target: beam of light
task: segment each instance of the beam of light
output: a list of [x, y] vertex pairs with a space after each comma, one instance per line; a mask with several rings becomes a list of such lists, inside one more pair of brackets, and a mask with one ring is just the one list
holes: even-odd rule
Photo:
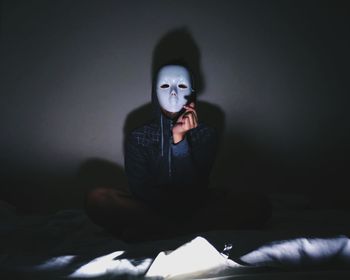
[[185, 275], [199, 276], [209, 272], [212, 273], [220, 273], [229, 268], [240, 267], [240, 265], [228, 259], [222, 255], [205, 239], [201, 237], [196, 237], [196, 238], [180, 247], [171, 253], [161, 252], [156, 258], [147, 273], [145, 277], [162, 277], [164, 278]]
[[75, 278], [76, 277], [96, 277], [108, 273], [108, 271], [115, 269], [118, 265], [118, 260], [115, 260], [115, 258], [120, 256], [126, 251], [117, 251], [112, 253], [93, 259], [93, 260], [77, 269], [76, 271], [69, 275], [69, 277]]
[[350, 240], [345, 236], [339, 236], [334, 238], [300, 238], [275, 242], [263, 246], [241, 257], [241, 260], [248, 264], [258, 266], [282, 266], [284, 265], [289, 266], [308, 265], [325, 263], [334, 260], [350, 261]]
[[76, 256], [72, 255], [66, 255], [68, 256], [63, 256], [55, 257], [51, 258], [43, 263], [34, 267], [34, 270], [53, 270], [62, 268], [68, 265], [73, 261]]
[[126, 251], [117, 251], [110, 254], [99, 257], [80, 267], [74, 272], [67, 277], [72, 278], [91, 278], [109, 274], [114, 275], [125, 275], [123, 274], [132, 275], [139, 275], [144, 274], [152, 263], [152, 259], [149, 258], [138, 261], [127, 259], [114, 259], [120, 256]]

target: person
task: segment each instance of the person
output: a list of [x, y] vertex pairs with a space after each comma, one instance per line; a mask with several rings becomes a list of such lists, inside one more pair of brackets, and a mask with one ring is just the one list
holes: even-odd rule
[[[199, 119], [196, 108], [196, 97], [191, 74], [189, 68], [181, 64], [166, 64], [159, 69], [153, 83], [152, 100], [155, 115], [154, 119], [135, 129], [127, 136], [125, 150], [125, 169], [128, 181], [128, 189], [104, 187], [96, 188], [88, 193], [86, 201], [87, 212], [93, 221], [109, 230], [124, 240], [140, 240], [167, 237], [178, 234], [205, 230], [256, 227], [260, 225], [267, 219], [269, 210], [266, 201], [258, 197], [242, 195], [231, 195], [229, 191], [219, 192], [209, 189], [209, 181], [218, 146], [218, 137], [215, 129], [203, 123]], [[235, 214], [240, 211], [240, 215]]]

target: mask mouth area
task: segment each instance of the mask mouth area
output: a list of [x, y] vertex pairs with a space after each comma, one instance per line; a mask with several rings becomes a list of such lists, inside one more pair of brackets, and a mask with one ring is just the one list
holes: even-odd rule
[[169, 104], [172, 106], [177, 106], [178, 102], [179, 104], [179, 99], [177, 95], [175, 94], [170, 94], [169, 100]]

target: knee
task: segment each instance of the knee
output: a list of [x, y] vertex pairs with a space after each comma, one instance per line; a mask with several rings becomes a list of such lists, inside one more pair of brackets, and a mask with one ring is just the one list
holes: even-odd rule
[[85, 208], [89, 210], [94, 209], [104, 210], [102, 209], [112, 210], [128, 208], [133, 203], [130, 203], [130, 198], [128, 194], [122, 191], [117, 188], [105, 187], [96, 187], [86, 193], [85, 202]]
[[120, 212], [121, 210], [119, 206], [115, 201], [114, 195], [114, 191], [112, 188], [104, 187], [96, 187], [86, 193], [85, 202], [85, 209], [86, 213], [89, 217], [94, 223], [106, 228], [111, 227], [109, 226], [114, 225], [113, 221], [117, 221], [120, 222]]
[[108, 198], [110, 194], [110, 189], [105, 187], [97, 187], [99, 188], [94, 188], [94, 189], [87, 192], [85, 202], [86, 202], [86, 206], [95, 205], [105, 205], [108, 200]]
[[117, 190], [118, 189], [107, 187], [97, 187], [87, 192], [85, 198], [85, 208], [88, 209], [112, 209], [122, 207], [125, 199], [122, 193]]

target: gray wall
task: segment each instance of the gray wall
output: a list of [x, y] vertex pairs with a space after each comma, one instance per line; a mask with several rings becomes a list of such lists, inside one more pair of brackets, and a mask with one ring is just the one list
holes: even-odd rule
[[155, 48], [162, 38], [175, 30], [186, 31], [197, 47], [202, 83], [198, 99], [205, 109], [201, 118], [223, 126], [222, 140], [213, 176], [216, 185], [248, 190], [291, 192], [323, 190], [343, 191], [349, 182], [347, 174], [350, 136], [348, 108], [349, 94], [349, 11], [345, 1], [164, 1], [44, 1], [6, 0], [2, 2], [1, 43], [1, 150], [2, 194], [11, 200], [26, 196], [37, 206], [39, 192], [48, 202], [52, 196], [58, 202], [73, 197], [80, 199], [82, 190], [76, 175], [95, 181], [118, 182], [123, 170], [123, 139], [128, 117], [131, 127], [135, 118], [144, 118], [151, 95], [151, 75]]

